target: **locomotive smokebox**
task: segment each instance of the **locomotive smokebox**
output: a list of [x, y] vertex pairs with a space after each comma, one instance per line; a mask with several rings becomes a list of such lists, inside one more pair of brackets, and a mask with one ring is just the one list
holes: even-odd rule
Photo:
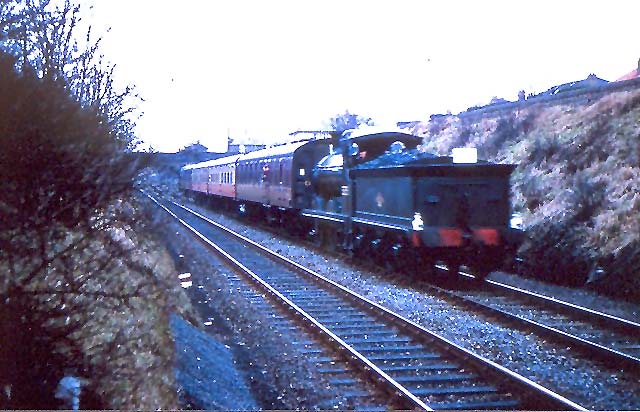
[[346, 184], [346, 181], [343, 172], [343, 158], [342, 154], [331, 154], [321, 159], [313, 170], [311, 180], [312, 186], [315, 192], [325, 198], [332, 198], [341, 196], [341, 187]]

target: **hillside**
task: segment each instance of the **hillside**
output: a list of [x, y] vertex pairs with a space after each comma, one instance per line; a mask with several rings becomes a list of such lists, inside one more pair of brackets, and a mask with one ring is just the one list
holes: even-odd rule
[[531, 106], [518, 110], [491, 113], [471, 119], [454, 115], [432, 117], [430, 121], [413, 125], [413, 132], [425, 138], [421, 150], [442, 154], [448, 154], [453, 147], [477, 147], [481, 158], [518, 165], [512, 177], [514, 210], [523, 215], [527, 240], [519, 250], [526, 263], [522, 269], [528, 275], [573, 285], [588, 284], [609, 293], [638, 298], [638, 288], [629, 285], [640, 285], [640, 184], [640, 90], [610, 93], [592, 102], [565, 104], [543, 107]]

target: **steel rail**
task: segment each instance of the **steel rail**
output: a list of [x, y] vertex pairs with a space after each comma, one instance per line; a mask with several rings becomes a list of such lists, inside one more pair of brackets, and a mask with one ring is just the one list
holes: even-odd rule
[[[362, 370], [366, 374], [375, 375], [371, 380], [384, 390], [400, 398], [403, 407], [423, 409], [429, 411], [435, 410], [423, 402], [404, 387], [379, 368], [367, 358], [328, 329], [313, 317], [269, 284], [256, 274], [186, 222], [151, 196], [147, 194], [150, 199], [190, 231], [242, 274], [249, 277], [264, 290], [277, 299], [287, 308], [294, 311], [297, 315], [305, 320], [323, 335], [326, 340], [346, 353], [345, 357], [348, 362]], [[227, 231], [229, 230], [199, 214], [172, 201], [175, 206], [181, 207], [200, 218], [205, 220], [220, 229]], [[249, 242], [250, 240], [237, 234], [235, 235]]]
[[535, 299], [546, 304], [553, 305], [563, 310], [572, 311], [580, 315], [594, 320], [600, 322], [605, 322], [621, 329], [627, 329], [632, 333], [640, 335], [640, 323], [636, 322], [606, 313], [561, 300], [548, 296], [519, 288], [488, 279], [485, 279], [484, 282], [498, 289], [517, 295], [523, 295], [531, 299]]
[[[518, 296], [525, 296], [533, 300], [536, 300], [542, 303], [552, 305], [560, 309], [577, 313], [584, 317], [597, 321], [605, 322], [617, 328], [625, 329], [629, 329], [631, 333], [640, 334], [640, 323], [604, 312], [599, 311], [539, 293], [520, 288], [486, 278], [481, 280], [486, 284], [498, 290]], [[475, 275], [459, 270], [459, 274], [470, 279], [477, 279]]]
[[[203, 215], [189, 208], [174, 202], [175, 206], [179, 207], [245, 242], [275, 260], [285, 263], [299, 272], [306, 274], [312, 279], [330, 286], [349, 298], [349, 300], [365, 308], [374, 315], [380, 317], [381, 315], [408, 332], [415, 338], [422, 341], [428, 339], [437, 342], [444, 348], [455, 355], [473, 363], [480, 368], [499, 378], [502, 382], [516, 393], [520, 393], [524, 390], [535, 395], [540, 401], [544, 399], [546, 403], [545, 408], [561, 410], [586, 410], [584, 407], [492, 361], [474, 353], [435, 333], [413, 322], [323, 276], [285, 257], [281, 256], [257, 243], [220, 225]], [[365, 362], [366, 367], [375, 366], [372, 362]], [[334, 340], [345, 343], [341, 339], [334, 335]]]
[[[583, 349], [605, 360], [615, 362], [619, 366], [636, 373], [640, 373], [640, 358], [621, 351], [581, 337], [535, 320], [524, 317], [493, 306], [491, 304], [479, 302], [469, 297], [431, 285], [430, 287], [442, 294], [454, 298], [459, 303], [468, 305], [521, 324], [547, 336], [553, 337]], [[483, 285], [489, 290], [494, 290], [519, 299], [529, 299], [538, 305], [549, 305], [569, 315], [588, 319], [593, 322], [615, 330], [622, 330], [624, 334], [633, 337], [640, 336], [640, 324], [629, 320], [594, 310], [540, 294], [491, 280], [485, 279]], [[471, 274], [460, 271], [460, 275], [470, 278], [475, 278]]]

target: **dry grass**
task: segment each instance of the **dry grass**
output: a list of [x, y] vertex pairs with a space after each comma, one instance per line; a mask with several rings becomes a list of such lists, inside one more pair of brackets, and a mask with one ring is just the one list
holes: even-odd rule
[[520, 250], [531, 264], [528, 273], [537, 276], [541, 274], [567, 284], [583, 284], [594, 266], [605, 268], [607, 286], [614, 284], [628, 295], [632, 294], [628, 285], [640, 283], [640, 192], [640, 91], [612, 93], [586, 106], [556, 106], [545, 108], [530, 108], [498, 117], [487, 117], [471, 124], [453, 116], [418, 125], [414, 130], [425, 137], [423, 150], [447, 155], [457, 145], [478, 147], [481, 156], [490, 160], [518, 164], [512, 177], [514, 209], [523, 213], [529, 239]]

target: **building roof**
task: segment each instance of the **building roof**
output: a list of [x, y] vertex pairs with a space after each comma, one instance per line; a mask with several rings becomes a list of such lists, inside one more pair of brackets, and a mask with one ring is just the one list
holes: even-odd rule
[[555, 86], [552, 87], [546, 91], [539, 94], [536, 96], [550, 96], [565, 92], [576, 90], [591, 88], [600, 86], [610, 83], [606, 80], [602, 79], [598, 77], [594, 74], [590, 74], [587, 78], [582, 80], [570, 82]]

